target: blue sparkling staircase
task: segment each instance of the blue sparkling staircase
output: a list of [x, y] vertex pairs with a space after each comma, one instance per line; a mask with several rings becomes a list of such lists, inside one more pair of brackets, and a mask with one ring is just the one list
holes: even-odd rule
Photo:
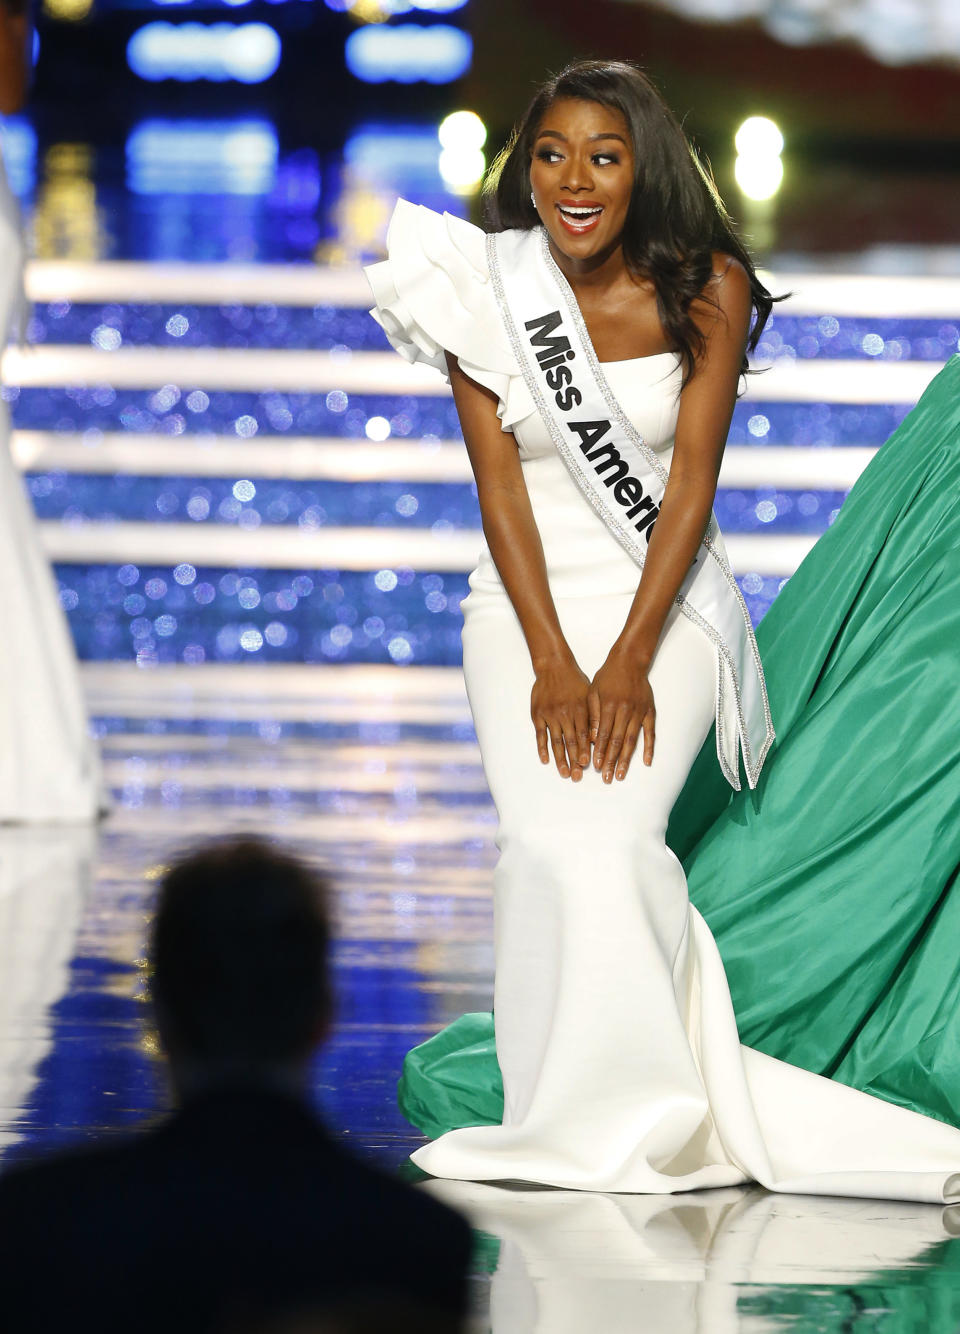
[[[15, 421], [14, 448], [41, 523], [81, 658], [147, 664], [252, 661], [455, 665], [459, 660], [460, 603], [480, 540], [477, 502], [451, 399], [438, 382], [389, 354], [383, 335], [366, 313], [367, 289], [359, 272], [287, 267], [47, 263], [30, 270], [35, 303], [25, 352], [8, 352], [6, 391]], [[758, 374], [736, 407], [716, 510], [752, 615], [758, 620], [813, 540], [831, 523], [855, 477], [958, 342], [960, 283], [944, 281], [777, 275], [797, 296], [775, 313], [757, 351]]]

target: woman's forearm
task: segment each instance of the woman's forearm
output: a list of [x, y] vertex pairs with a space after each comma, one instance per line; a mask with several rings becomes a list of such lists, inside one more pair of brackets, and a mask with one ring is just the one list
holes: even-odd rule
[[485, 537], [495, 564], [519, 620], [535, 668], [565, 662], [571, 658], [552, 599], [542, 545], [513, 435], [502, 431], [496, 410], [497, 396], [464, 375], [456, 358], [447, 352], [446, 363], [465, 442], [475, 476]]
[[632, 658], [648, 665], [652, 660], [666, 619], [701, 544], [709, 521], [715, 492], [699, 479], [691, 480], [670, 476], [652, 533], [639, 586], [624, 627], [615, 646], [628, 652]]
[[493, 559], [518, 618], [535, 668], [568, 655], [570, 651], [563, 634], [550, 590], [543, 550], [526, 487], [521, 479], [519, 484], [513, 483], [485, 488], [479, 492], [484, 533]]

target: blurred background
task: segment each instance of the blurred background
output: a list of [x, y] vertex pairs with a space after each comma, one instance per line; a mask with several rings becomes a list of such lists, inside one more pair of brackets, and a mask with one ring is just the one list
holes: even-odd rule
[[[398, 190], [427, 203], [470, 211], [470, 165], [457, 149], [496, 150], [543, 73], [584, 55], [634, 58], [648, 70], [714, 166], [721, 192], [764, 250], [833, 253], [879, 246], [951, 246], [956, 235], [960, 8], [951, 0], [603, 0], [587, 5], [548, 0], [215, 0], [44, 0], [39, 16], [34, 105], [28, 117], [8, 124], [4, 141], [16, 188], [34, 217], [38, 256], [81, 258], [346, 260], [378, 250], [384, 214]], [[748, 115], [771, 117], [784, 136], [782, 181], [735, 173], [737, 129]], [[484, 129], [448, 131], [448, 163], [442, 161], [437, 127], [458, 108], [477, 112]], [[750, 196], [769, 191], [773, 202], [758, 210]]]
[[[538, 80], [571, 59], [589, 55], [636, 59], [648, 70], [713, 166], [722, 192], [761, 250], [794, 254], [852, 252], [869, 248], [952, 247], [960, 205], [956, 182], [960, 88], [960, 7], [952, 0], [596, 0], [589, 7], [566, 0], [186, 0], [44, 0], [39, 15], [34, 107], [5, 127], [6, 154], [14, 184], [33, 219], [35, 253], [40, 257], [347, 261], [379, 250], [385, 218], [397, 193], [467, 213], [481, 158], [498, 148]], [[754, 114], [771, 118], [783, 133], [782, 180], [755, 164], [736, 173], [736, 129]], [[437, 131], [449, 112], [475, 111], [483, 125], [448, 127], [446, 163]]]
[[[811, 276], [773, 322], [757, 358], [778, 368], [761, 393], [776, 399], [771, 413], [740, 404], [730, 444], [876, 446], [957, 343], [959, 302], [936, 280], [959, 276], [960, 6], [953, 0], [533, 0], [115, 0], [43, 0], [37, 19], [35, 87], [28, 111], [6, 120], [1, 134], [8, 173], [22, 206], [32, 254], [27, 350], [6, 359], [17, 458], [26, 473], [82, 656], [88, 659], [169, 662], [306, 660], [454, 664], [458, 659], [459, 612], [478, 516], [466, 467], [450, 400], [397, 363], [351, 357], [387, 347], [369, 318], [358, 263], [381, 256], [387, 222], [397, 195], [475, 219], [481, 174], [544, 73], [582, 55], [629, 57], [647, 68], [713, 168], [727, 205], [782, 291]], [[778, 497], [772, 473], [770, 495], [724, 489], [717, 506], [724, 529], [789, 539], [821, 530], [866, 456], [819, 458], [814, 492]], [[310, 597], [316, 572], [245, 589], [243, 563], [289, 566], [291, 525], [320, 543], [300, 563], [337, 566], [330, 544], [356, 548], [360, 527], [403, 529], [408, 546], [384, 554], [386, 590], [352, 569], [344, 607]], [[745, 549], [751, 609], [760, 616], [802, 548]], [[885, 276], [886, 287], [818, 286], [828, 274]], [[425, 570], [424, 534], [447, 537], [446, 555], [434, 544]], [[336, 440], [361, 442], [348, 468]], [[896, 389], [878, 363], [900, 362]], [[787, 362], [812, 363], [801, 385]], [[382, 445], [417, 441], [416, 457]]]

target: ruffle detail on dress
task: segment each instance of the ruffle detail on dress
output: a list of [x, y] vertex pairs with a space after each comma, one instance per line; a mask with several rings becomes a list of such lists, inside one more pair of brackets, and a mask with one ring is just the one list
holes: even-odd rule
[[504, 431], [533, 413], [535, 408], [504, 329], [489, 278], [483, 230], [462, 219], [402, 200], [398, 200], [387, 234], [387, 260], [364, 268], [376, 303], [370, 314], [382, 327], [394, 349], [409, 362], [430, 364], [448, 380], [444, 351], [454, 354], [465, 374], [495, 394], [499, 400], [498, 413]]

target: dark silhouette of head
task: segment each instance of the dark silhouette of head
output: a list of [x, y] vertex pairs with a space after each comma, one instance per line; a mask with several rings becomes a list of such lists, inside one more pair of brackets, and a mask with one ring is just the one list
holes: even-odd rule
[[332, 1009], [327, 957], [330, 935], [327, 880], [298, 858], [261, 839], [246, 837], [213, 841], [181, 856], [166, 871], [160, 889], [151, 943], [152, 993], [157, 1026], [180, 1092], [219, 1082], [302, 1077], [312, 1052], [327, 1030]]

